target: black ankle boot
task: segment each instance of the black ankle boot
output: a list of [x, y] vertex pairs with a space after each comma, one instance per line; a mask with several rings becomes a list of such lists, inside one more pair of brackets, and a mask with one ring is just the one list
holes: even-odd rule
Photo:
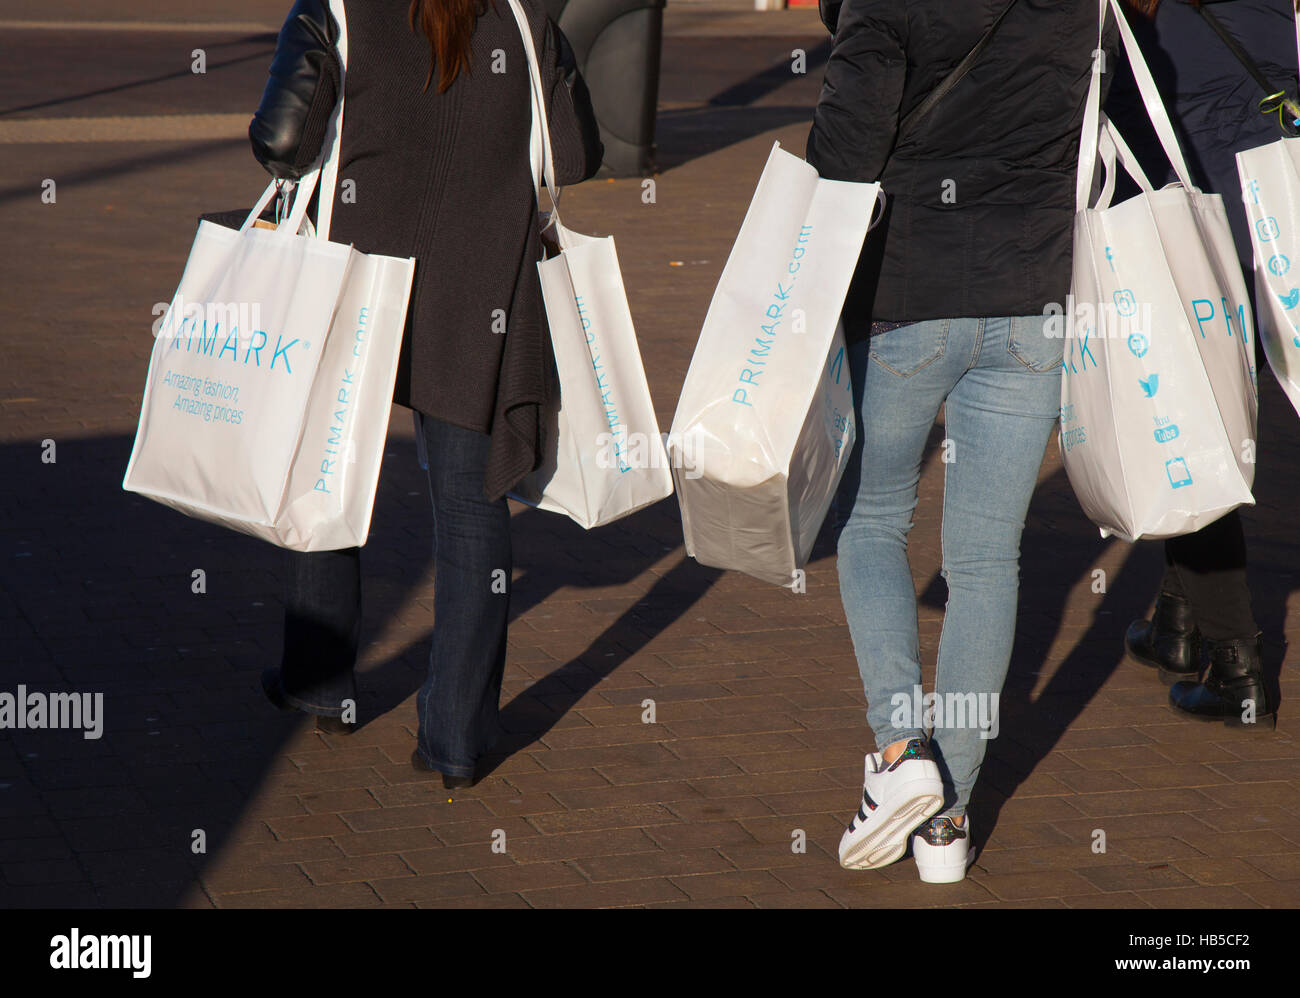
[[1178, 682], [1170, 689], [1170, 702], [1175, 708], [1196, 719], [1223, 722], [1229, 726], [1270, 730], [1275, 727], [1276, 706], [1268, 702], [1262, 674], [1262, 643], [1260, 635], [1250, 638], [1219, 642], [1207, 642], [1211, 663], [1203, 683]]
[[1183, 598], [1162, 592], [1157, 599], [1152, 619], [1134, 621], [1129, 627], [1125, 637], [1125, 645], [1129, 654], [1141, 664], [1157, 669], [1160, 681], [1170, 684], [1184, 680], [1194, 680], [1199, 676], [1200, 656], [1200, 636], [1194, 622], [1190, 603]]

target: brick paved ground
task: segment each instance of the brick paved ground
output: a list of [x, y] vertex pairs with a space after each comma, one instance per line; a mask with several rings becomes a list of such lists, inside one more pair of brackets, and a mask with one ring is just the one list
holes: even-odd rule
[[[238, 17], [239, 31], [9, 31], [0, 39], [0, 231], [4, 231], [0, 383], [0, 688], [104, 691], [107, 729], [99, 742], [63, 732], [0, 731], [0, 904], [54, 906], [880, 906], [1215, 907], [1294, 906], [1300, 901], [1300, 723], [1284, 713], [1276, 733], [1244, 735], [1175, 718], [1155, 678], [1120, 659], [1121, 631], [1148, 608], [1159, 573], [1159, 547], [1100, 541], [1075, 505], [1053, 444], [1024, 539], [1023, 608], [998, 739], [992, 741], [972, 819], [985, 848], [967, 881], [947, 888], [920, 885], [910, 859], [879, 872], [846, 873], [833, 858], [842, 823], [856, 806], [867, 734], [860, 686], [828, 549], [817, 552], [803, 596], [685, 561], [673, 502], [590, 534], [553, 515], [516, 511], [516, 605], [503, 703], [510, 739], [479, 787], [452, 796], [408, 767], [432, 612], [429, 515], [406, 410], [396, 410], [365, 569], [364, 728], [346, 740], [321, 735], [263, 702], [256, 677], [279, 654], [279, 555], [273, 548], [176, 515], [120, 490], [147, 363], [152, 303], [170, 298], [199, 212], [245, 205], [263, 182], [242, 138], [220, 119], [188, 124], [208, 139], [26, 143], [7, 142], [4, 122], [67, 116], [245, 115], [259, 94], [278, 2], [193, 6], [191, 20]], [[591, 182], [566, 196], [567, 220], [582, 231], [615, 233], [661, 421], [667, 427], [710, 294], [773, 138], [799, 152], [819, 81], [816, 18], [791, 12], [778, 21], [675, 10], [666, 44], [657, 204], [643, 205], [637, 181]], [[1247, 516], [1256, 606], [1274, 670], [1281, 664], [1297, 579], [1295, 414], [1265, 376], [1257, 509]], [[938, 507], [943, 465], [930, 454], [912, 548], [925, 657], [933, 662], [942, 614]], [[12, 17], [121, 18], [120, 5], [30, 3]], [[810, 50], [812, 73], [801, 80], [775, 70], [796, 46]], [[204, 44], [217, 67], [201, 78], [187, 72], [191, 49]], [[1287, 703], [1300, 696], [1296, 666], [1280, 672]], [[42, 179], [57, 180], [57, 204], [40, 203]], [[191, 593], [193, 569], [207, 572], [207, 594]], [[56, 441], [57, 462], [41, 463], [45, 439]], [[207, 853], [190, 851], [194, 830], [205, 831]], [[655, 724], [642, 723], [644, 699], [656, 701]], [[1095, 829], [1106, 832], [1106, 853], [1092, 852]]]

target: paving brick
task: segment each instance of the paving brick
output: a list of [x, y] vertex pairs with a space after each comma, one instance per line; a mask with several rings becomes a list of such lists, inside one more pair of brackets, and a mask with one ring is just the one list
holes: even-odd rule
[[694, 900], [701, 900], [743, 897], [776, 893], [784, 890], [784, 885], [767, 871], [731, 871], [727, 872], [671, 878], [672, 883]]
[[323, 837], [351, 831], [338, 814], [309, 814], [307, 815], [271, 818], [265, 822], [279, 840]]
[[[1149, 909], [1153, 906], [1137, 894], [1130, 892], [1111, 892], [1103, 894], [1091, 894], [1066, 896], [1059, 899], [1066, 907], [1082, 909]], [[1177, 893], [1176, 889], [1167, 893]]]
[[1217, 857], [1196, 857], [1176, 860], [1173, 866], [1198, 884], [1208, 886], [1230, 885], [1269, 879], [1258, 867], [1241, 859]]
[[313, 882], [319, 884], [357, 882], [386, 878], [412, 875], [412, 870], [396, 855], [369, 855], [360, 857], [352, 857], [301, 863], [302, 869]]
[[714, 849], [699, 848], [673, 852], [662, 852], [579, 858], [573, 864], [594, 883], [664, 876], [670, 877], [719, 872], [732, 869], [732, 865]]
[[367, 886], [385, 903], [432, 902], [448, 898], [484, 895], [484, 889], [469, 872], [455, 872], [418, 876], [409, 876], [371, 881]]
[[1205, 856], [1249, 858], [1291, 851], [1296, 846], [1273, 830], [1244, 830], [1225, 833], [1208, 828], [1198, 824], [1173, 832], [1174, 836]]
[[418, 908], [477, 909], [527, 909], [531, 907], [519, 894], [467, 894], [439, 898], [433, 901], [420, 901], [414, 905]]
[[522, 895], [529, 905], [536, 908], [606, 907], [641, 905], [674, 900], [690, 899], [666, 877], [657, 876], [650, 878], [615, 882], [527, 891]]
[[852, 908], [895, 908], [950, 907], [995, 899], [986, 888], [969, 877], [955, 884], [941, 885], [924, 884], [918, 880], [903, 884], [873, 885], [858, 887], [828, 887], [824, 893], [841, 906]]
[[474, 876], [489, 893], [508, 892], [521, 892], [582, 885], [588, 881], [576, 868], [576, 863], [556, 862], [535, 862], [527, 864], [484, 868], [474, 870]]
[[752, 844], [757, 841], [739, 822], [696, 822], [685, 824], [653, 826], [645, 831], [662, 849], [672, 852], [698, 847], [717, 848], [722, 846]]
[[381, 901], [369, 884], [343, 884], [313, 885], [291, 889], [266, 890], [244, 893], [214, 896], [213, 901], [219, 908], [258, 908], [281, 909], [322, 908], [367, 908], [380, 906]]
[[223, 896], [246, 892], [305, 887], [310, 883], [300, 867], [292, 862], [254, 866], [249, 866], [233, 861], [211, 865], [201, 875], [202, 885], [211, 896]]
[[396, 828], [384, 829], [379, 832], [350, 832], [336, 835], [330, 840], [344, 856], [368, 856], [388, 852], [404, 852], [425, 849], [437, 845], [438, 839], [434, 837], [433, 830], [428, 828]]
[[[1244, 884], [1232, 890], [1248, 898], [1258, 906], [1276, 908], [1295, 908], [1300, 894], [1300, 879], [1281, 881], [1271, 881], [1260, 883]], [[1240, 902], [1232, 907], [1249, 907], [1244, 903]]]
[[1137, 896], [1155, 908], [1179, 909], [1196, 908], [1219, 909], [1244, 909], [1260, 907], [1260, 903], [1243, 890], [1233, 887], [1199, 886], [1166, 890], [1137, 891]]
[[661, 782], [602, 787], [578, 790], [558, 790], [551, 794], [562, 806], [572, 810], [599, 809], [622, 805], [657, 803], [667, 804], [675, 801], [697, 799], [700, 795], [693, 785], [684, 781], [667, 781]]
[[1139, 864], [1131, 866], [1100, 866], [1080, 869], [1077, 873], [1100, 891], [1142, 891], [1152, 889], [1194, 886], [1194, 881], [1172, 864]]
[[968, 875], [968, 879], [973, 879], [994, 897], [1006, 901], [1021, 902], [1044, 898], [1059, 898], [1064, 895], [1086, 894], [1090, 889], [1097, 889], [1089, 876], [1092, 871], [1082, 870], [1077, 872], [1070, 870], [1054, 869], [1019, 873], [996, 873]]
[[543, 814], [529, 817], [528, 822], [544, 834], [622, 827], [642, 827], [673, 822], [678, 820], [667, 808], [656, 804], [642, 804]]

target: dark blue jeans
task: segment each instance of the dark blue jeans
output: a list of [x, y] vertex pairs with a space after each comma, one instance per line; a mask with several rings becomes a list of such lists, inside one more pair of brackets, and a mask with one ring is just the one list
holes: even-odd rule
[[[499, 734], [499, 699], [505, 659], [512, 566], [509, 511], [506, 500], [489, 501], [482, 492], [489, 436], [424, 416], [421, 421], [430, 465], [428, 475], [433, 509], [435, 581], [434, 622], [429, 670], [418, 697], [419, 751], [427, 762], [448, 775], [472, 776], [476, 760], [490, 749]], [[356, 699], [355, 665], [359, 644], [361, 613], [360, 549], [290, 554], [281, 684], [287, 701], [314, 714], [340, 716], [344, 699]]]

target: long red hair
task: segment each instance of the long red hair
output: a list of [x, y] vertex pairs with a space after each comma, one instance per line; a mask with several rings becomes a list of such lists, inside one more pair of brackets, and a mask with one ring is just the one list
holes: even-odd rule
[[486, 9], [485, 0], [411, 0], [409, 11], [409, 24], [412, 31], [422, 30], [430, 45], [430, 65], [424, 86], [426, 90], [432, 80], [435, 67], [439, 70], [438, 93], [446, 92], [462, 70], [468, 73], [470, 69], [471, 39], [478, 18]]

